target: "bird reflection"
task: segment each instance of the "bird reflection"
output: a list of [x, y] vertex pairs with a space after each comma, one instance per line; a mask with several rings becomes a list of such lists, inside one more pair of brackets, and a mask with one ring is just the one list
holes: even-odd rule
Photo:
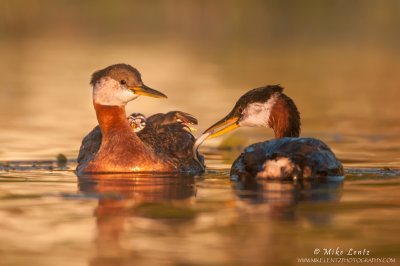
[[95, 211], [97, 234], [96, 242], [97, 248], [96, 256], [90, 260], [90, 265], [125, 265], [127, 257], [120, 255], [125, 251], [121, 246], [121, 240], [126, 232], [126, 228], [130, 221], [141, 215], [136, 212], [139, 207], [148, 204], [159, 204], [163, 206], [178, 204], [189, 204], [189, 199], [195, 195], [194, 177], [189, 175], [160, 176], [139, 174], [97, 174], [95, 175], [85, 175], [79, 176], [79, 190], [89, 196], [95, 196], [99, 198], [97, 207]]
[[[315, 203], [320, 202], [335, 202], [340, 200], [341, 194], [341, 189], [343, 186], [343, 176], [312, 179], [302, 180], [275, 180], [248, 178], [235, 181], [233, 186], [238, 199], [242, 202], [241, 208], [259, 212], [268, 212], [269, 216], [287, 219], [294, 219], [296, 216], [296, 208], [293, 207], [300, 203], [311, 202]], [[325, 219], [312, 221], [318, 223], [324, 223]]]
[[191, 175], [167, 175], [135, 174], [87, 174], [79, 176], [79, 190], [88, 194], [99, 194], [104, 197], [110, 196], [112, 194], [118, 195], [125, 199], [134, 199], [137, 201], [157, 201], [175, 199], [182, 199], [187, 198], [193, 195], [194, 183], [194, 177]]

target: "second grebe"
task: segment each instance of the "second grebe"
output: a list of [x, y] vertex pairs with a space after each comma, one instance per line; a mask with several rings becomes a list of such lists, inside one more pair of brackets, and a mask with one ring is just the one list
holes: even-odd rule
[[[152, 146], [141, 140], [133, 130], [126, 117], [125, 106], [128, 102], [136, 99], [139, 95], [143, 95], [160, 98], [167, 98], [164, 94], [148, 87], [143, 84], [140, 73], [136, 69], [129, 65], [125, 64], [116, 64], [105, 68], [94, 73], [90, 82], [93, 87], [93, 102], [102, 136], [101, 145], [96, 154], [87, 160], [82, 160], [77, 169], [78, 173], [125, 172], [178, 172], [188, 170], [177, 163], [171, 156], [171, 152], [160, 149], [156, 149]], [[188, 150], [191, 155], [187, 160], [193, 159], [191, 150], [193, 143], [181, 143], [190, 147]], [[174, 134], [172, 131], [168, 134]], [[185, 139], [189, 140], [190, 136]]]
[[[251, 90], [240, 97], [233, 109], [227, 116], [210, 127], [197, 139], [194, 149], [195, 152], [198, 146], [206, 139], [218, 136], [230, 131], [238, 127], [243, 126], [256, 127], [254, 126], [271, 127], [274, 131], [276, 139], [260, 143], [253, 144], [244, 149], [240, 155], [235, 161], [232, 166], [230, 175], [233, 179], [237, 179], [249, 176], [261, 178], [303, 178], [329, 176], [343, 176], [343, 169], [342, 165], [328, 146], [320, 140], [312, 138], [298, 138], [300, 134], [300, 115], [295, 104], [289, 97], [282, 93], [283, 88], [277, 85], [271, 85]], [[216, 129], [226, 125], [227, 126], [215, 132]]]

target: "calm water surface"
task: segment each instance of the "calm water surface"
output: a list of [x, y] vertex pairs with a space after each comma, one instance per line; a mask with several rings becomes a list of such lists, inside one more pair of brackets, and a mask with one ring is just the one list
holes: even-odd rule
[[16, 170], [1, 171], [0, 176], [0, 265], [105, 265], [258, 265], [273, 264], [292, 265], [297, 263], [297, 259], [313, 257], [322, 258], [331, 256], [314, 255], [314, 249], [339, 248], [347, 253], [349, 249], [370, 250], [370, 256], [355, 256], [351, 257], [398, 258], [400, 243], [398, 236], [400, 232], [398, 222], [400, 215], [400, 172], [395, 170], [359, 169], [348, 169], [344, 181], [340, 178], [308, 182], [294, 181], [250, 181], [246, 183], [231, 183], [228, 176], [229, 168], [224, 166], [224, 157], [215, 155], [207, 158], [211, 170], [200, 176], [102, 175], [77, 177], [72, 170], [76, 166], [72, 161], [61, 169], [53, 162], [35, 162], [34, 170], [30, 163], [10, 163]]

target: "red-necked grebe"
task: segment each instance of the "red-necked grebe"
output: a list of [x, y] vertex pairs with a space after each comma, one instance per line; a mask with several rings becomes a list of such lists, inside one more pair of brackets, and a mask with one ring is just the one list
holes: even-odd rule
[[138, 172], [201, 172], [201, 168], [193, 158], [192, 153], [194, 138], [190, 133], [188, 125], [197, 124], [195, 118], [183, 112], [175, 112], [164, 114], [158, 114], [143, 121], [145, 117], [135, 116], [126, 117], [125, 108], [126, 104], [141, 95], [160, 98], [168, 98], [164, 94], [148, 87], [143, 84], [140, 73], [130, 65], [122, 64], [116, 64], [94, 73], [90, 82], [93, 87], [93, 102], [99, 124], [99, 129], [95, 129], [84, 138], [78, 158], [77, 173]]
[[232, 166], [230, 174], [232, 179], [236, 179], [250, 176], [260, 178], [302, 178], [332, 176], [343, 176], [343, 169], [342, 165], [328, 146], [320, 140], [312, 138], [299, 138], [300, 132], [300, 115], [295, 104], [289, 97], [282, 93], [283, 88], [277, 85], [263, 87], [254, 89], [241, 96], [230, 113], [205, 131], [198, 139], [193, 150], [196, 152], [198, 147], [204, 140], [221, 135], [234, 129], [241, 126], [256, 127], [271, 127], [274, 131], [275, 135], [275, 139], [260, 143], [256, 143], [246, 147], [235, 161]]

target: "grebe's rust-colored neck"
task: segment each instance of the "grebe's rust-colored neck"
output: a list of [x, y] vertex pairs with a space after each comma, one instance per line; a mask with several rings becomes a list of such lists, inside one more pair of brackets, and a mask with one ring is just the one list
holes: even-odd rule
[[125, 172], [166, 172], [177, 171], [173, 165], [156, 155], [153, 149], [142, 142], [138, 136], [134, 133], [127, 120], [124, 106], [107, 106], [94, 102], [97, 117], [102, 134], [102, 140], [100, 148], [96, 155], [82, 168], [81, 173]]
[[301, 129], [300, 128], [300, 115], [295, 104], [289, 97], [284, 94], [281, 94], [275, 103], [271, 110], [271, 111], [268, 123], [270, 127], [274, 130], [275, 138], [292, 137], [299, 137]]
[[107, 137], [111, 133], [117, 130], [131, 130], [128, 122], [126, 118], [125, 105], [117, 106], [112, 106], [102, 105], [94, 101], [94, 107], [96, 111], [96, 114], [103, 137]]

